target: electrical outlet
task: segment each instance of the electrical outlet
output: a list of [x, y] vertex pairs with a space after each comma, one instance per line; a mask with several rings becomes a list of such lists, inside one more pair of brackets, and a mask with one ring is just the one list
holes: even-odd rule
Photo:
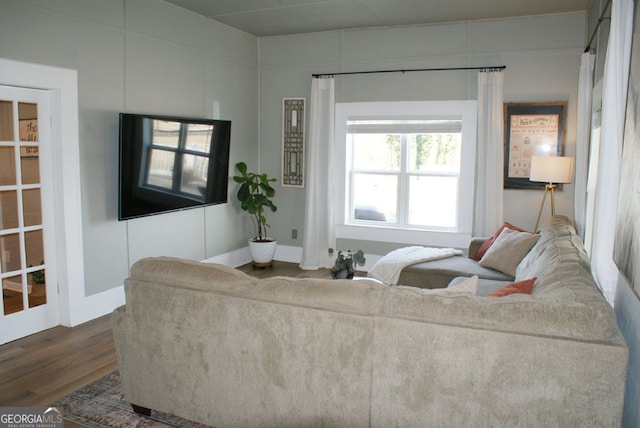
[[292, 229], [291, 234], [291, 238], [293, 239], [297, 239], [298, 234], [298, 230], [296, 229]]

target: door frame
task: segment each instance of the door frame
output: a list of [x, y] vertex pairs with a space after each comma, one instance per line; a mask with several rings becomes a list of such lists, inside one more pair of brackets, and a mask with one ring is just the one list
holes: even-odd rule
[[[60, 317], [56, 254], [56, 242], [54, 204], [55, 196], [52, 175], [52, 154], [50, 124], [50, 99], [46, 91], [35, 89], [2, 85], [0, 91], [2, 99], [11, 102], [13, 128], [11, 137], [3, 147], [13, 150], [15, 173], [13, 182], [4, 188], [11, 192], [15, 192], [17, 204], [15, 211], [18, 217], [14, 226], [5, 227], [3, 236], [16, 236], [18, 245], [11, 250], [12, 256], [18, 263], [7, 271], [4, 279], [19, 279], [21, 308], [5, 313], [2, 317], [3, 330], [0, 336], [0, 343], [17, 339], [59, 325]], [[21, 119], [20, 108], [21, 103], [36, 105], [36, 119], [37, 132], [35, 140], [23, 139], [22, 130], [19, 124]], [[44, 300], [31, 305], [29, 271], [33, 265], [44, 274]], [[37, 163], [35, 167], [39, 172], [39, 180], [29, 180], [25, 183], [23, 149], [32, 147], [37, 150]], [[37, 189], [39, 193], [40, 222], [27, 222], [27, 208], [24, 197], [28, 189]], [[29, 260], [29, 248], [37, 248], [27, 244], [27, 234], [40, 231], [42, 235], [41, 241], [42, 259]]]
[[111, 312], [115, 308], [125, 303], [123, 285], [92, 296], [85, 296], [85, 280], [82, 229], [81, 183], [80, 164], [77, 71], [66, 69], [0, 58], [0, 85], [46, 90], [50, 98], [53, 187], [56, 197], [54, 202], [57, 266], [60, 314], [60, 323], [65, 326], [74, 326]]

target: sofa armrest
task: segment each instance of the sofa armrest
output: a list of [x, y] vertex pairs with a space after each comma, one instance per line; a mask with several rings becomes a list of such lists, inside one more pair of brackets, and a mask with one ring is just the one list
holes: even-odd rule
[[468, 257], [472, 259], [474, 259], [479, 249], [489, 238], [483, 237], [476, 237], [472, 238], [469, 244], [468, 251]]

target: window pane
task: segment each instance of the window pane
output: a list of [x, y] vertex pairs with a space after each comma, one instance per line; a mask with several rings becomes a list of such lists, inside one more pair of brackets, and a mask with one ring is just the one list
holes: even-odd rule
[[0, 100], [0, 141], [14, 141], [13, 122], [13, 105], [11, 101]]
[[24, 310], [23, 295], [23, 289], [22, 278], [18, 276], [2, 279], [2, 288], [4, 313], [6, 315]]
[[213, 125], [199, 124], [187, 124], [187, 129], [186, 150], [196, 151], [204, 153], [209, 153], [213, 129]]
[[176, 148], [178, 147], [180, 134], [180, 123], [160, 120], [153, 120], [153, 135], [152, 144], [155, 145]]
[[19, 129], [20, 141], [24, 141], [35, 142], [39, 140], [38, 135], [38, 127], [37, 104], [33, 103], [26, 103], [20, 102], [18, 105]]
[[13, 147], [0, 147], [0, 185], [16, 185], [17, 183], [16, 177], [15, 156], [15, 152]]
[[384, 134], [350, 134], [348, 137], [352, 143], [353, 167], [358, 170], [399, 170], [400, 166], [400, 156], [401, 150], [400, 135]]
[[46, 304], [46, 279], [45, 270], [41, 269], [28, 274], [29, 288], [28, 303], [30, 308]]
[[24, 225], [27, 226], [34, 226], [42, 224], [42, 217], [41, 202], [40, 189], [30, 189], [23, 191], [23, 203]]
[[198, 197], [203, 198], [206, 187], [208, 168], [208, 158], [204, 156], [184, 155], [183, 159], [182, 178], [181, 191]]
[[382, 221], [393, 223], [397, 222], [397, 176], [393, 175], [361, 174], [354, 174], [353, 196], [354, 206], [353, 218], [363, 220], [369, 220]]
[[461, 133], [422, 133], [420, 134], [411, 134], [409, 140], [410, 163], [410, 171], [420, 171], [439, 172], [458, 173], [460, 168], [461, 148]]
[[23, 184], [36, 184], [40, 183], [39, 158], [39, 152], [38, 147], [32, 146], [34, 147], [21, 147], [20, 150], [21, 157], [22, 181]]
[[410, 178], [408, 222], [412, 225], [443, 227], [456, 227], [458, 177], [411, 176]]
[[42, 230], [34, 230], [36, 231], [25, 232], [25, 245], [27, 267], [31, 267], [38, 266], [44, 264], [44, 255], [43, 238], [43, 234]]
[[2, 236], [0, 236], [0, 250], [1, 272], [9, 272], [21, 270], [21, 260], [20, 239], [18, 233]]
[[173, 172], [175, 153], [166, 150], [152, 149], [150, 153], [149, 171], [148, 173], [147, 184], [161, 187], [167, 189], [173, 189]]
[[0, 230], [10, 229], [19, 227], [18, 216], [18, 212], [17, 191], [2, 191], [0, 194]]

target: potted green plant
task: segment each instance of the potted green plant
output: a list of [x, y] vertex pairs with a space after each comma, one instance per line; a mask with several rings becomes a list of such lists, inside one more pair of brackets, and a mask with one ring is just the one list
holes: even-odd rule
[[[366, 263], [366, 259], [362, 250], [359, 250], [353, 254], [349, 249], [346, 254], [341, 251], [338, 251], [334, 266], [331, 271], [332, 279], [352, 279], [354, 276], [355, 264], [363, 265]], [[329, 255], [333, 257], [334, 249], [330, 247], [329, 251]]]
[[240, 184], [237, 194], [237, 197], [241, 204], [241, 209], [249, 213], [255, 228], [255, 236], [249, 240], [249, 245], [255, 265], [260, 266], [266, 266], [271, 264], [276, 249], [277, 241], [268, 237], [266, 229], [270, 227], [265, 216], [265, 211], [268, 209], [274, 212], [278, 209], [271, 199], [275, 196], [275, 190], [271, 184], [277, 180], [274, 178], [269, 178], [267, 174], [260, 174], [247, 171], [247, 165], [243, 162], [239, 162], [235, 166], [239, 174], [233, 177], [234, 181]]

